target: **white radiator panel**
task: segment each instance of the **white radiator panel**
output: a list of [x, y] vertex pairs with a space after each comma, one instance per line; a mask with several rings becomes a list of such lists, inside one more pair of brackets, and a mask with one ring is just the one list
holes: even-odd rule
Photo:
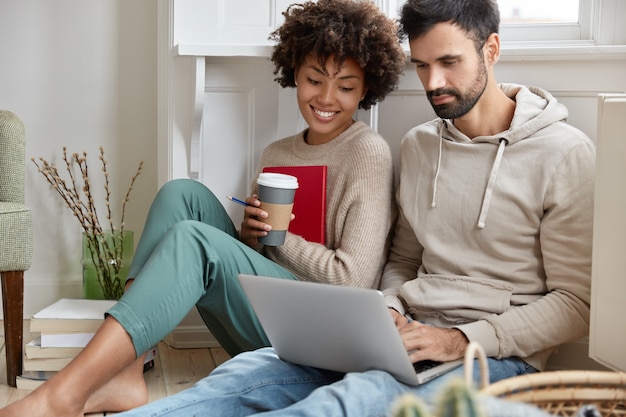
[[594, 229], [593, 252], [590, 351], [590, 357], [615, 370], [626, 371], [626, 326], [623, 321], [626, 316], [626, 125], [626, 95], [601, 95], [599, 99], [598, 116], [597, 161], [595, 185]]

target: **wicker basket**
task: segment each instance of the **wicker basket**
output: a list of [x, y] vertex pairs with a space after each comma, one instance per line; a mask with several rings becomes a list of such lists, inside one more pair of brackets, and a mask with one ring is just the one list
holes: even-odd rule
[[474, 357], [478, 357], [481, 370], [481, 383], [480, 392], [484, 394], [534, 405], [556, 416], [574, 416], [583, 405], [594, 404], [603, 417], [626, 416], [626, 372], [594, 371], [575, 370], [567, 371], [552, 371], [523, 375], [502, 380], [492, 384], [488, 384], [488, 369], [483, 349], [479, 346], [474, 345], [469, 347], [465, 357], [466, 365], [465, 377], [467, 382], [472, 383], [471, 370]]

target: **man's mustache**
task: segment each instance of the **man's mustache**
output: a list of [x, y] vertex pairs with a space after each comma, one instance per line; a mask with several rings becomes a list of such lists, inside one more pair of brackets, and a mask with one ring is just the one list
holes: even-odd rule
[[434, 96], [447, 95], [458, 96], [458, 91], [454, 89], [438, 88], [440, 89], [431, 90], [427, 92], [427, 96], [429, 99], [433, 97]]

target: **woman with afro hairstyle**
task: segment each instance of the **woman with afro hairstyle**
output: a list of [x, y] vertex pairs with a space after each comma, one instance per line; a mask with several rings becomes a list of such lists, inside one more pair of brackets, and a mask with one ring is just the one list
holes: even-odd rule
[[[263, 152], [257, 174], [266, 166], [327, 165], [326, 226], [325, 244], [314, 243], [288, 232], [284, 245], [273, 247], [260, 245], [258, 239], [272, 229], [263, 221], [268, 215], [259, 207], [254, 180], [239, 232], [218, 200], [202, 183], [187, 179], [173, 180], [163, 186], [152, 204], [129, 274], [126, 293], [108, 313], [104, 322], [92, 340], [68, 366], [28, 396], [0, 411], [0, 416], [81, 416], [85, 413], [127, 410], [145, 403], [148, 398], [142, 372], [144, 353], [173, 330], [194, 305], [214, 336], [230, 355], [270, 345], [238, 281], [238, 273], [261, 275], [285, 279], [374, 288], [378, 286], [386, 256], [388, 236], [394, 216], [392, 159], [389, 147], [383, 138], [366, 125], [353, 119], [357, 108], [368, 109], [394, 89], [405, 66], [406, 56], [401, 46], [396, 25], [371, 3], [346, 0], [322, 0], [291, 5], [284, 13], [284, 24], [269, 36], [276, 42], [271, 59], [275, 65], [276, 81], [283, 87], [296, 87], [299, 110], [309, 127], [303, 131], [272, 143]], [[137, 409], [138, 415], [151, 415], [148, 411]]]

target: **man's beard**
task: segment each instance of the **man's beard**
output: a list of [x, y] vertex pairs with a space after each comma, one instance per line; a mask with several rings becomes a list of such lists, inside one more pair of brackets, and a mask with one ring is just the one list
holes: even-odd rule
[[[453, 88], [443, 88], [430, 91], [427, 92], [427, 97], [438, 117], [446, 119], [453, 119], [461, 117], [468, 113], [475, 105], [482, 95], [487, 85], [487, 73], [485, 63], [481, 59], [478, 73], [471, 88], [464, 94]], [[437, 96], [440, 95], [451, 95], [457, 99], [448, 103], [437, 105], [433, 104], [432, 96]]]

